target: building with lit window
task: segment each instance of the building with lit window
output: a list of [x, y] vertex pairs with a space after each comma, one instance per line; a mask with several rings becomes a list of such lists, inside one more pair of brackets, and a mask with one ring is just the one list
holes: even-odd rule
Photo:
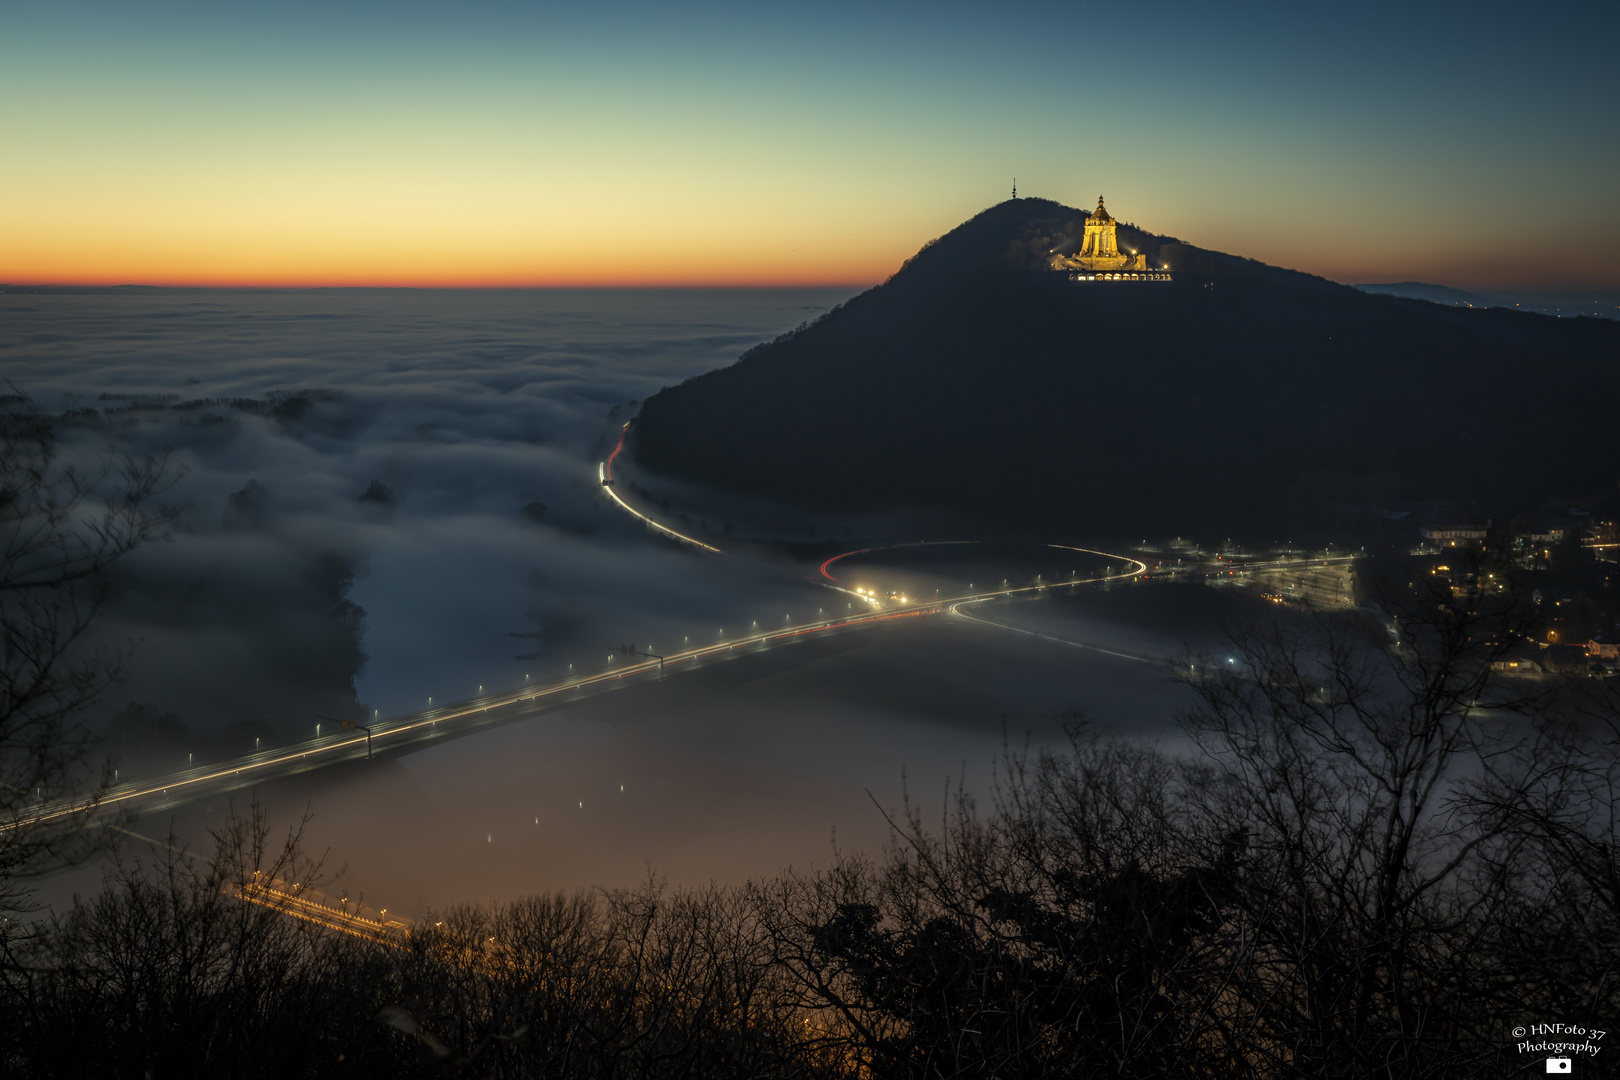
[[1427, 525], [1419, 530], [1422, 537], [1445, 546], [1460, 546], [1484, 540], [1488, 534], [1490, 522], [1480, 523], [1446, 523]]

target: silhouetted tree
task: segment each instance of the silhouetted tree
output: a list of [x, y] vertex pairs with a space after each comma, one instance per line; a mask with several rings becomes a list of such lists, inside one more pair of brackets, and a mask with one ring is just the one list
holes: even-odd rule
[[1336, 614], [1238, 634], [1230, 651], [1236, 662], [1179, 667], [1198, 700], [1185, 722], [1195, 753], [1178, 755], [1073, 727], [1067, 752], [1010, 756], [990, 814], [960, 791], [932, 829], [909, 800], [884, 859], [843, 858], [833, 869], [756, 886], [760, 916], [826, 1036], [875, 1076], [1061, 1075], [1254, 1076], [1498, 1076], [1517, 1059], [1503, 1019], [1569, 1012], [1609, 1016], [1620, 1004], [1611, 970], [1620, 938], [1620, 869], [1612, 837], [1619, 817], [1620, 740], [1614, 700], [1584, 699], [1584, 713], [1559, 696], [1497, 679], [1490, 666], [1523, 628], [1522, 609], [1482, 575], [1418, 601], [1389, 621]]
[[1221, 663], [1177, 666], [1195, 698], [1177, 751], [1101, 733], [1071, 714], [1066, 747], [1006, 755], [986, 808], [958, 786], [933, 826], [909, 796], [880, 857], [840, 856], [827, 871], [787, 874], [740, 888], [671, 889], [653, 877], [636, 889], [545, 897], [445, 911], [393, 945], [337, 935], [239, 898], [256, 869], [294, 883], [313, 880], [293, 835], [277, 855], [259, 818], [231, 819], [208, 866], [165, 848], [146, 868], [120, 862], [102, 893], [60, 918], [0, 939], [0, 1072], [59, 1077], [150, 1070], [155, 1075], [593, 1077], [1185, 1077], [1496, 1077], [1523, 1067], [1510, 1028], [1549, 1017], [1600, 1018], [1620, 1012], [1620, 869], [1613, 840], [1620, 813], [1620, 695], [1598, 683], [1546, 694], [1494, 676], [1490, 665], [1522, 625], [1512, 595], [1477, 575], [1452, 580], [1393, 618], [1325, 613], [1238, 633]]
[[[297, 828], [277, 847], [258, 810], [228, 819], [208, 858], [159, 843], [148, 860], [119, 860], [101, 893], [26, 934], [7, 937], [0, 975], [0, 1069], [7, 1075], [68, 1078], [95, 1075], [283, 1077], [297, 1075], [607, 1078], [625, 1077], [831, 1077], [843, 1074], [808, 1045], [812, 1036], [742, 892], [712, 888], [677, 892], [652, 879], [637, 888], [600, 894], [556, 895], [442, 912], [403, 942], [385, 942], [329, 930], [300, 917], [285, 896], [319, 884], [320, 866], [303, 857]], [[264, 880], [278, 884], [279, 895], [254, 890]]]
[[72, 856], [85, 811], [40, 815], [40, 802], [65, 799], [94, 790], [98, 779], [86, 756], [93, 739], [83, 723], [84, 712], [118, 676], [130, 656], [130, 649], [92, 643], [89, 637], [106, 597], [108, 571], [141, 545], [168, 536], [174, 513], [154, 503], [178, 475], [164, 457], [134, 457], [110, 448], [89, 464], [62, 461], [48, 419], [39, 415], [27, 397], [11, 396], [0, 414], [0, 916], [27, 904], [21, 881]]

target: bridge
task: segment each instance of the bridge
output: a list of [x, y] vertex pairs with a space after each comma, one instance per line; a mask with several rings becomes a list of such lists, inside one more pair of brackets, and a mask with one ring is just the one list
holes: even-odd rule
[[[934, 541], [865, 548], [832, 557], [820, 566], [821, 584], [862, 602], [861, 612], [724, 639], [657, 658], [639, 658], [605, 670], [483, 695], [288, 745], [146, 779], [115, 784], [87, 800], [81, 795], [42, 800], [0, 827], [0, 831], [54, 822], [76, 815], [122, 811], [148, 813], [305, 772], [370, 758], [377, 753], [397, 754], [409, 748], [532, 717], [571, 705], [584, 698], [779, 646], [890, 623], [945, 614], [1066, 645], [1143, 662], [1165, 658], [1042, 634], [973, 614], [975, 608], [1060, 589], [1103, 586], [1148, 574], [1148, 564], [1136, 557], [1058, 544], [1040, 545], [1114, 560], [1123, 567], [1119, 572], [1062, 580], [1042, 581], [925, 600], [885, 598], [847, 587], [829, 571], [840, 559], [880, 550], [977, 543], [973, 541]], [[627, 502], [612, 483], [612, 461], [622, 449], [627, 423], [613, 452], [598, 467], [604, 490], [617, 505], [659, 534], [718, 556], [720, 549], [656, 521]], [[1288, 560], [1289, 570], [1312, 566], [1338, 571], [1345, 559]], [[1284, 564], [1275, 560], [1247, 566], [1259, 576], [1284, 570]]]

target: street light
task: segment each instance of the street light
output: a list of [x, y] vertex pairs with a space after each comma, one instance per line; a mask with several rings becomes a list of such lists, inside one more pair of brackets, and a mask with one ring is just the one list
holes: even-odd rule
[[659, 675], [661, 681], [664, 676], [665, 657], [657, 654], [653, 654], [649, 651], [638, 651], [634, 644], [620, 644], [620, 654], [630, 657], [640, 656], [659, 660]]
[[[360, 730], [365, 732], [367, 741], [367, 752], [368, 760], [372, 755], [372, 727], [358, 724], [346, 718], [335, 718], [318, 715], [318, 719], [328, 720], [337, 723], [345, 730]], [[321, 725], [317, 724], [317, 736]]]

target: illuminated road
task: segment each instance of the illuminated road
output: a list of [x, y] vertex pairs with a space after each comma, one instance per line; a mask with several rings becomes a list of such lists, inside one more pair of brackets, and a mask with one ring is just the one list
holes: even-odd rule
[[[374, 723], [369, 731], [339, 732], [297, 744], [185, 770], [152, 780], [119, 784], [103, 792], [95, 810], [156, 811], [212, 795], [332, 765], [365, 759], [376, 752], [396, 753], [408, 747], [564, 707], [590, 695], [660, 678], [659, 660], [641, 659], [599, 672], [484, 696]], [[973, 541], [937, 541], [870, 547], [833, 556], [820, 565], [822, 584], [863, 602], [869, 609], [857, 615], [827, 619], [712, 643], [664, 657], [664, 673], [676, 674], [712, 661], [741, 657], [766, 648], [904, 619], [946, 613], [1002, 630], [1138, 662], [1151, 662], [1165, 658], [1044, 634], [990, 619], [972, 609], [1039, 592], [1120, 581], [1148, 573], [1147, 563], [1132, 557], [1066, 545], [1046, 544], [1038, 546], [1106, 558], [1125, 565], [1121, 572], [1082, 579], [1051, 581], [917, 602], [879, 597], [869, 590], [850, 589], [830, 571], [842, 559], [883, 550], [977, 544]], [[82, 797], [44, 801], [0, 829], [57, 820], [88, 808]], [[663, 535], [720, 555], [717, 548], [667, 527], [629, 505], [609, 483], [603, 488], [620, 507]], [[1306, 568], [1335, 560], [1289, 560], [1232, 566], [1233, 570], [1247, 573]], [[624, 431], [612, 455], [599, 465], [599, 477], [610, 482], [612, 461], [623, 448]]]
[[[212, 795], [346, 762], [360, 761], [376, 753], [397, 753], [407, 747], [537, 715], [597, 693], [660, 678], [659, 660], [640, 659], [599, 672], [497, 693], [371, 724], [370, 731], [339, 732], [290, 746], [261, 751], [232, 760], [191, 768], [152, 780], [123, 783], [103, 791], [95, 809], [152, 812]], [[820, 566], [825, 584], [865, 603], [869, 609], [860, 613], [718, 641], [664, 657], [663, 672], [674, 675], [712, 661], [736, 658], [770, 647], [890, 622], [947, 613], [987, 625], [1037, 637], [1049, 637], [972, 614], [968, 609], [1022, 595], [1068, 587], [1097, 585], [1136, 577], [1148, 571], [1145, 563], [1135, 558], [1065, 545], [1040, 546], [1107, 558], [1125, 565], [1120, 573], [970, 593], [922, 602], [898, 601], [847, 588], [830, 571], [840, 559], [877, 550], [870, 548], [833, 557]], [[622, 508], [662, 534], [719, 555], [719, 549], [663, 525], [627, 504], [610, 484], [612, 459], [623, 449], [623, 430], [618, 445], [598, 471], [605, 491]], [[86, 810], [82, 797], [44, 801], [1, 829], [52, 821]], [[1052, 637], [1053, 641], [1140, 661], [1150, 657]], [[895, 548], [935, 546], [921, 543], [889, 546]], [[973, 541], [949, 541], [944, 544], [969, 544]]]
[[[615, 666], [601, 672], [484, 696], [371, 724], [371, 753], [397, 752], [401, 748], [563, 707], [592, 694], [659, 678], [658, 660], [643, 660]], [[120, 784], [105, 791], [97, 809], [136, 809], [146, 812], [186, 803], [205, 796], [368, 756], [367, 734], [343, 732], [222, 762], [181, 771], [153, 780]], [[931, 603], [889, 610], [880, 610], [730, 639], [666, 656], [663, 666], [671, 674], [697, 667], [705, 661], [731, 659], [774, 645], [895, 620], [937, 613], [941, 605]], [[48, 822], [85, 809], [82, 799], [48, 801], [35, 807], [20, 823]]]
[[[387, 908], [374, 912], [360, 904], [351, 902], [346, 895], [335, 900], [304, 883], [289, 883], [266, 875], [255, 869], [252, 881], [244, 881], [225, 890], [238, 899], [320, 926], [325, 929], [400, 947], [413, 929], [413, 920], [397, 915], [389, 918]], [[113, 830], [156, 848], [166, 848], [186, 859], [196, 859], [214, 865], [214, 860], [203, 854], [175, 847], [170, 841], [157, 839], [114, 825]]]
[[241, 900], [268, 908], [281, 914], [315, 924], [327, 930], [400, 947], [413, 928], [412, 921], [400, 917], [386, 918], [386, 910], [376, 914], [344, 900], [334, 901], [313, 889], [268, 879], [260, 881], [256, 870], [254, 882], [236, 889], [234, 894]]
[[720, 549], [670, 528], [639, 512], [618, 494], [612, 474], [613, 461], [621, 451], [630, 425], [628, 421], [622, 426], [619, 440], [613, 451], [604, 462], [599, 463], [599, 481], [609, 497], [623, 509], [659, 533], [676, 540], [715, 554], [721, 554]]
[[[96, 809], [153, 812], [215, 794], [340, 763], [361, 760], [377, 752], [396, 752], [409, 746], [535, 715], [548, 709], [562, 707], [596, 693], [659, 678], [658, 660], [640, 660], [597, 673], [480, 697], [371, 724], [369, 740], [365, 732], [343, 732], [210, 765], [199, 766], [156, 779], [117, 785], [104, 792]], [[961, 607], [1059, 587], [1096, 584], [1137, 576], [1147, 568], [1138, 560], [1109, 555], [1131, 566], [1126, 572], [1055, 584], [1046, 583], [917, 603], [898, 603], [861, 596], [871, 609], [859, 614], [757, 633], [667, 655], [662, 664], [667, 675], [693, 669], [706, 662], [740, 657], [763, 649], [844, 631], [948, 612], [963, 614]], [[86, 804], [78, 798], [42, 802], [21, 823], [49, 822], [84, 810]]]
[[988, 602], [982, 600], [953, 603], [949, 609], [951, 614], [979, 623], [1037, 639], [1130, 660], [1149, 663], [1169, 659], [1166, 655], [1129, 652], [1107, 647], [1091, 642], [1081, 642], [1042, 633], [976, 615], [962, 609], [968, 605]]
[[[866, 605], [864, 612], [715, 642], [657, 659], [643, 658], [601, 672], [484, 696], [371, 724], [369, 730], [341, 732], [293, 745], [181, 771], [157, 779], [120, 784], [102, 792], [93, 809], [150, 813], [210, 796], [321, 768], [403, 750], [422, 743], [527, 718], [575, 703], [587, 696], [693, 669], [708, 662], [745, 656], [770, 647], [911, 618], [947, 614], [996, 629], [1136, 662], [1151, 663], [1167, 658], [1066, 639], [987, 618], [977, 608], [1055, 589], [1100, 585], [1138, 577], [1149, 572], [1146, 562], [1129, 556], [1060, 544], [1029, 545], [1105, 558], [1125, 567], [1120, 572], [1079, 579], [1049, 581], [922, 601], [848, 586], [831, 572], [840, 560], [881, 551], [975, 545], [979, 541], [935, 541], [875, 546], [835, 555], [820, 565], [820, 583]], [[389, 944], [400, 943], [411, 931], [408, 921], [368, 911], [301, 887], [265, 880], [236, 890], [239, 898], [340, 933]], [[724, 554], [720, 549], [664, 525], [630, 505], [615, 489], [611, 466], [625, 444], [626, 424], [612, 453], [597, 468], [603, 490], [619, 507], [659, 534], [709, 553]], [[0, 830], [56, 820], [88, 809], [82, 797], [44, 801]], [[1220, 567], [1247, 575], [1324, 568], [1329, 560], [1285, 561]]]

